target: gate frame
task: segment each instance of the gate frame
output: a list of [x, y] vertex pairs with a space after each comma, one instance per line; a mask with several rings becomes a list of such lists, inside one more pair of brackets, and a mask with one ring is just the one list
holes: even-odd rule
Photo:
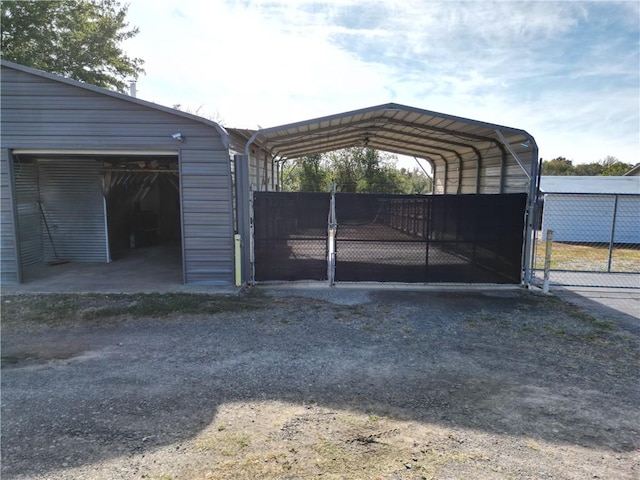
[[240, 236], [241, 257], [239, 264], [234, 268], [240, 268], [240, 283], [250, 285], [254, 285], [253, 260], [254, 252], [252, 222], [253, 218], [252, 197], [251, 189], [249, 183], [249, 155], [234, 155], [235, 168], [236, 194], [237, 229], [236, 234]]
[[[254, 193], [247, 181], [237, 183], [238, 195], [238, 233], [242, 247], [241, 272], [244, 282], [250, 285], [255, 285], [255, 226]], [[329, 286], [336, 286], [336, 273], [337, 243], [336, 234], [338, 223], [336, 208], [336, 184], [328, 184], [329, 204], [329, 209], [327, 217], [326, 254], [327, 281]], [[529, 232], [533, 235], [533, 226], [535, 218], [535, 212], [532, 207], [528, 196], [524, 206], [523, 216], [523, 239], [520, 247], [522, 251], [521, 257], [519, 285], [529, 287], [532, 283], [527, 283], [525, 275], [529, 271], [533, 277], [532, 281], [535, 282], [535, 270], [527, 268], [529, 260], [535, 261], [535, 257], [527, 249], [527, 245], [534, 246], [534, 242], [530, 243]], [[243, 164], [247, 165], [248, 157], [236, 154], [235, 158], [237, 171], [242, 172]], [[240, 195], [240, 190], [244, 188], [248, 195]], [[431, 222], [426, 222], [424, 226], [428, 226]], [[488, 197], [493, 194], [484, 194]], [[519, 283], [511, 283], [515, 285]]]

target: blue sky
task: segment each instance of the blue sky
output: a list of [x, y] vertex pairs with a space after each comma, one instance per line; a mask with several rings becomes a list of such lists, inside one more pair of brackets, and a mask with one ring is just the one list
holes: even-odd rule
[[128, 21], [141, 32], [125, 44], [128, 54], [145, 59], [146, 74], [138, 80], [138, 97], [165, 105], [181, 104], [183, 108], [220, 120], [225, 126], [251, 128], [268, 127], [391, 102], [524, 129], [536, 137], [543, 159], [565, 156], [577, 163], [593, 162], [612, 154], [627, 163], [640, 163], [640, 2], [510, 1], [439, 2], [423, 0], [234, 1], [212, 0], [130, 0]]

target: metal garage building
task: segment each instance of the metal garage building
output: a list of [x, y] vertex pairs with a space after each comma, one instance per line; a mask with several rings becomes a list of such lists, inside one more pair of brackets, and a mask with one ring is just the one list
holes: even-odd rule
[[[230, 285], [264, 279], [292, 280], [280, 269], [289, 262], [302, 272], [326, 271], [325, 279], [430, 282], [528, 283], [531, 275], [532, 215], [537, 184], [538, 152], [534, 137], [521, 130], [395, 104], [387, 104], [255, 131], [223, 128], [214, 122], [124, 95], [3, 61], [2, 66], [2, 134], [0, 171], [2, 191], [2, 283], [20, 283], [31, 266], [62, 258], [77, 262], [109, 262], [140, 248], [164, 248], [154, 261], [163, 262], [176, 253], [183, 282], [190, 285]], [[283, 161], [353, 146], [363, 146], [422, 159], [432, 164], [436, 195], [425, 197], [336, 196], [319, 194], [315, 214], [306, 209], [308, 196], [295, 197], [276, 191]], [[381, 260], [387, 267], [372, 275], [370, 266], [358, 258], [347, 259], [346, 251], [362, 257], [390, 257], [390, 239], [413, 252], [403, 260]], [[320, 249], [310, 264], [297, 256], [311, 229]], [[384, 232], [380, 238], [362, 239], [357, 224], [370, 216], [369, 230]], [[240, 234], [241, 267], [235, 267], [234, 233]], [[263, 242], [264, 231], [283, 236], [275, 245]], [[275, 263], [264, 262], [263, 252], [277, 252]]]
[[166, 251], [154, 261], [165, 261], [167, 256], [177, 255], [184, 283], [196, 285], [232, 285], [234, 280], [232, 187], [227, 132], [214, 122], [103, 89], [7, 62], [2, 60], [1, 91], [2, 99], [1, 180], [2, 194], [1, 217], [1, 262], [2, 284], [20, 283], [29, 267], [62, 258], [77, 262], [109, 262], [121, 252], [140, 246], [166, 246]]
[[552, 229], [554, 240], [560, 242], [631, 244], [640, 244], [640, 177], [636, 176], [541, 176], [540, 190], [544, 197], [544, 206], [542, 222], [542, 233]]

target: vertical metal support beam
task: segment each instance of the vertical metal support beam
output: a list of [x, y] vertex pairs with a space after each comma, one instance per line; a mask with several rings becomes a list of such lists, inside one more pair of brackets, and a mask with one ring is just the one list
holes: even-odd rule
[[476, 194], [480, 194], [481, 186], [481, 179], [482, 161], [482, 157], [478, 156], [477, 161], [476, 182]]
[[614, 245], [615, 230], [619, 196], [615, 194], [614, 206], [612, 220], [610, 240], [609, 244], [608, 261], [608, 267], [607, 272], [611, 273], [612, 261], [612, 257]]
[[437, 175], [437, 167], [435, 163], [436, 162], [433, 162], [432, 167], [433, 171], [432, 182], [431, 191], [431, 195], [434, 195], [436, 186], [435, 184]]
[[241, 284], [246, 284], [253, 283], [251, 259], [251, 251], [253, 243], [251, 237], [251, 225], [250, 200], [251, 191], [249, 183], [249, 176], [250, 168], [248, 155], [234, 155], [236, 179], [236, 207], [238, 222], [238, 233], [240, 237], [241, 258], [240, 267], [241, 273], [240, 278]]
[[507, 149], [523, 171], [530, 181], [531, 177], [524, 166], [519, 157], [515, 151], [512, 147], [507, 141], [500, 130], [496, 129], [495, 131], [500, 140]]
[[523, 275], [522, 281], [524, 286], [528, 288], [532, 284], [535, 258], [533, 253], [535, 242], [535, 231], [534, 227], [537, 199], [539, 189], [538, 182], [539, 177], [538, 172], [538, 149], [533, 138], [531, 136], [530, 141], [533, 149], [531, 155], [532, 160], [531, 165], [530, 186], [528, 194], [528, 203], [526, 211], [525, 236], [524, 248], [522, 261]]
[[271, 161], [271, 186], [270, 190], [273, 191], [275, 191], [275, 178], [276, 180], [275, 167], [276, 163], [275, 158], [272, 158]]
[[549, 290], [550, 270], [551, 259], [553, 238], [553, 230], [546, 230], [545, 247], [545, 257], [544, 272], [543, 293], [548, 294]]
[[261, 190], [265, 191], [269, 191], [268, 184], [269, 173], [268, 164], [268, 154], [266, 150], [264, 152], [264, 170], [263, 187]]
[[463, 160], [461, 156], [457, 154], [458, 160], [458, 176], [457, 183], [456, 194], [461, 194], [462, 189], [463, 169]]
[[504, 193], [505, 180], [506, 158], [506, 154], [503, 149], [501, 157], [500, 171], [499, 188], [499, 193], [502, 194]]
[[255, 155], [255, 163], [256, 183], [255, 187], [256, 191], [260, 191], [261, 179], [261, 171], [260, 166], [259, 149]]
[[449, 173], [449, 165], [447, 161], [445, 159], [444, 164], [444, 177], [443, 194], [447, 194], [448, 179]]

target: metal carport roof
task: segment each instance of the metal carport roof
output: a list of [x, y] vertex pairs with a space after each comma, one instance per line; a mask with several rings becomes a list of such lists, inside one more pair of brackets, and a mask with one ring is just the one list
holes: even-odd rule
[[435, 193], [482, 193], [533, 192], [531, 179], [536, 177], [538, 151], [534, 138], [524, 130], [473, 120], [392, 103], [381, 105], [255, 131], [246, 145], [246, 155], [253, 143], [273, 157], [284, 159], [293, 159], [316, 153], [321, 153], [356, 146], [369, 147], [393, 153], [421, 158], [429, 161], [434, 169]]

